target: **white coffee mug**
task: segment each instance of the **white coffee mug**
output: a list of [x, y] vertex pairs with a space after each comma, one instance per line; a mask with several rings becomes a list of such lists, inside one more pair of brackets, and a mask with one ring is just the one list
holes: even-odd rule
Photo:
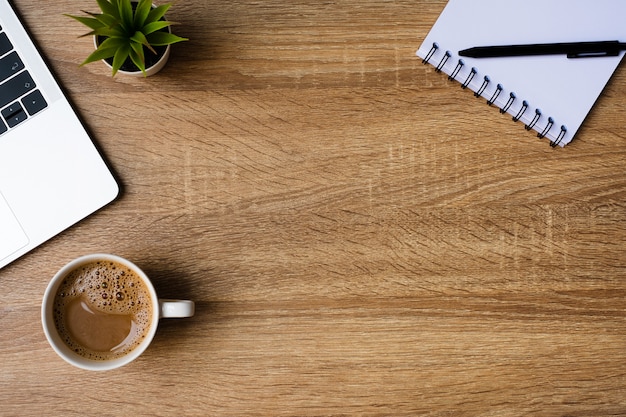
[[[153, 286], [146, 274], [132, 262], [118, 256], [109, 254], [90, 254], [78, 258], [68, 263], [56, 273], [48, 285], [43, 298], [41, 315], [44, 332], [49, 343], [59, 356], [71, 365], [88, 370], [108, 370], [118, 368], [131, 362], [142, 354], [150, 344], [157, 330], [159, 318], [179, 318], [190, 317], [194, 315], [195, 305], [193, 301], [187, 300], [173, 300], [159, 299]], [[100, 359], [91, 358], [76, 352], [64, 339], [68, 335], [62, 336], [59, 332], [55, 319], [55, 301], [58, 292], [67, 277], [84, 267], [99, 261], [106, 263], [116, 263], [127, 268], [140, 280], [147, 291], [147, 298], [149, 299], [151, 315], [142, 339], [138, 341], [136, 347], [119, 357]]]

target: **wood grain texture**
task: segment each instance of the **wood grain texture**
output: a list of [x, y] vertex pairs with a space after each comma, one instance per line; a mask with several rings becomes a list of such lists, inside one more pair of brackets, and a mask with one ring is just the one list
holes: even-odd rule
[[[111, 78], [103, 65], [77, 66], [92, 49], [89, 39], [76, 39], [85, 29], [61, 14], [95, 9], [92, 0], [14, 1], [122, 184], [125, 191], [116, 202], [0, 271], [0, 415], [27, 415], [402, 416], [626, 416], [626, 173], [625, 69], [620, 67], [572, 144], [557, 150], [421, 63], [414, 53], [445, 5], [445, 0], [229, 1], [187, 1], [175, 3], [168, 18], [179, 23], [175, 32], [192, 40], [174, 47], [168, 67], [152, 79]], [[154, 342], [142, 357], [124, 369], [93, 374], [67, 366], [47, 345], [39, 319], [40, 301], [49, 278], [65, 263], [82, 253], [112, 252], [135, 261], [148, 272], [161, 296], [195, 299], [198, 311], [194, 319], [162, 321]]]

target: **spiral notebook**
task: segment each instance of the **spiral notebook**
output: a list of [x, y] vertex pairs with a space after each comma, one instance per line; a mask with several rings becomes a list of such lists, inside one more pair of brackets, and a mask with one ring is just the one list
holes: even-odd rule
[[564, 146], [571, 141], [622, 59], [624, 51], [618, 57], [568, 58], [564, 55], [494, 58], [459, 58], [458, 51], [476, 46], [619, 40], [626, 43], [626, 0], [525, 0], [521, 1], [489, 0], [450, 0], [417, 52], [422, 60], [457, 81], [461, 87], [471, 89], [476, 97], [486, 100], [487, 104], [500, 108], [500, 113], [507, 113], [513, 120], [523, 123], [527, 130], [535, 130], [540, 138], [547, 137], [553, 146]]

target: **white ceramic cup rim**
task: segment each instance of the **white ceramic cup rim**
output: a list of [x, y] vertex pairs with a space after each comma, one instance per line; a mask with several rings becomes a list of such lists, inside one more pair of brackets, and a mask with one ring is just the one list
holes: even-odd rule
[[[51, 346], [60, 357], [72, 365], [87, 370], [111, 370], [130, 363], [144, 352], [151, 342], [156, 332], [160, 316], [159, 300], [151, 282], [145, 273], [133, 263], [119, 256], [108, 254], [99, 253], [82, 256], [69, 262], [56, 273], [49, 283], [45, 292], [42, 303], [42, 321], [43, 329], [47, 339]], [[76, 353], [65, 343], [58, 333], [54, 322], [53, 309], [55, 295], [60, 285], [69, 272], [74, 270], [82, 265], [93, 262], [98, 260], [113, 261], [126, 266], [134, 271], [143, 281], [149, 291], [153, 310], [152, 319], [149, 329], [143, 341], [134, 349], [122, 357], [109, 360], [92, 360]]]

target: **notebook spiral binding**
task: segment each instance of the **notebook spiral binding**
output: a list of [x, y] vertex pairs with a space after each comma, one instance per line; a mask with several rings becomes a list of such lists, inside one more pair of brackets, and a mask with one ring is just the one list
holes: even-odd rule
[[[466, 65], [463, 59], [458, 59], [457, 63], [448, 76], [448, 80], [460, 82], [461, 88], [466, 89], [474, 79], [479, 72], [475, 67], [471, 68], [465, 79], [459, 79], [458, 77], [461, 71]], [[540, 109], [536, 109], [531, 121], [524, 126], [526, 130], [536, 129], [538, 132], [537, 137], [543, 140], [556, 123], [552, 117], [548, 117], [546, 125], [543, 129], [537, 128], [543, 117], [543, 115]], [[445, 51], [442, 57], [437, 61], [431, 62], [439, 49], [439, 45], [435, 41], [428, 53], [422, 61], [423, 64], [429, 64], [434, 66], [436, 72], [441, 72], [452, 56], [451, 51]], [[474, 97], [481, 98], [489, 86], [492, 82], [488, 75], [485, 75], [479, 88], [474, 93]], [[525, 115], [531, 105], [524, 99], [519, 110], [512, 118], [513, 122], [518, 122]], [[500, 113], [504, 114], [509, 111], [518, 98], [514, 92], [511, 92], [506, 102], [500, 109]], [[505, 87], [498, 83], [494, 92], [487, 100], [488, 106], [493, 106], [496, 101], [501, 94]], [[564, 137], [567, 131], [566, 127], [562, 125], [556, 140], [550, 142], [550, 146], [554, 147], [558, 146]]]

